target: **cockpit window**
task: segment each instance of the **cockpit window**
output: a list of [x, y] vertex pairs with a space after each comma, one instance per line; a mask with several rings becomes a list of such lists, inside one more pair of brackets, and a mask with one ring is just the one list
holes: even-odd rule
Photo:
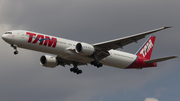
[[12, 34], [12, 32], [7, 32], [4, 34]]

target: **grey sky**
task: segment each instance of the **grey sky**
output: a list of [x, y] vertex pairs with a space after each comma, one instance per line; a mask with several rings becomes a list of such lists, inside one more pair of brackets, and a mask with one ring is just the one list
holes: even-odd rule
[[[0, 0], [0, 36], [7, 30], [22, 29], [33, 31], [65, 38], [89, 43], [93, 43], [110, 40], [116, 38], [122, 37], [146, 31], [165, 26], [173, 25], [173, 28], [156, 33], [153, 35], [157, 36], [153, 53], [152, 58], [174, 55], [180, 55], [179, 40], [180, 36], [179, 32], [180, 22], [179, 17], [180, 19], [180, 0], [100, 0], [24, 0]], [[131, 100], [143, 101], [147, 98], [155, 98], [161, 101], [178, 101], [180, 100], [179, 96], [175, 96], [180, 93], [178, 77], [180, 76], [178, 72], [179, 70], [179, 58], [161, 63], [159, 63], [157, 68], [151, 68], [140, 70], [126, 70], [105, 66], [99, 69], [92, 66], [79, 66], [83, 71], [83, 75], [75, 75], [69, 71], [70, 67], [65, 68], [60, 66], [53, 69], [42, 67], [39, 63], [39, 58], [47, 53], [41, 53], [23, 49], [18, 49], [20, 53], [16, 56], [13, 55], [13, 49], [6, 43], [2, 40], [0, 40], [0, 65], [0, 100], [5, 101], [17, 101], [21, 100], [30, 101], [96, 101], [120, 100], [125, 101], [133, 101]], [[147, 38], [141, 40], [137, 43], [133, 43], [119, 50], [135, 53]]]

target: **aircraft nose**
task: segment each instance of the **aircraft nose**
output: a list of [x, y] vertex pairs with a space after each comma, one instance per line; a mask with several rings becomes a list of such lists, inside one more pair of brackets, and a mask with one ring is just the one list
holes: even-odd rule
[[1, 36], [3, 40], [9, 43], [10, 41], [11, 43], [11, 38], [6, 35], [8, 34], [4, 34]]
[[3, 40], [6, 40], [6, 35], [4, 34], [1, 36]]

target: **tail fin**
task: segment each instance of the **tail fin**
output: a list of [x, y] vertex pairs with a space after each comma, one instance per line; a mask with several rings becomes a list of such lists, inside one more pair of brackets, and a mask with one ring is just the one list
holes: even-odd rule
[[149, 60], [150, 60], [152, 51], [154, 46], [156, 36], [155, 38], [155, 36], [151, 36], [141, 47], [136, 53], [137, 56], [143, 57]]

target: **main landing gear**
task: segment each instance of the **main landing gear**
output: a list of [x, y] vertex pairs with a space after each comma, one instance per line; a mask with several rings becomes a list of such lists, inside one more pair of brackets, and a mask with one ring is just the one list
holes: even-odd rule
[[69, 69], [71, 70], [69, 71], [76, 73], [77, 74], [81, 74], [82, 73], [82, 69], [81, 71], [78, 67], [77, 69], [77, 64], [76, 63], [72, 65], [74, 65], [74, 67]]
[[14, 53], [15, 55], [19, 53], [17, 50], [17, 46], [13, 44], [11, 44], [11, 48], [12, 46], [15, 50]]
[[103, 66], [103, 64], [101, 63], [99, 63], [99, 59], [98, 59], [97, 55], [93, 54], [92, 57], [93, 55], [94, 61], [91, 61], [90, 64], [96, 66], [98, 68]]
[[91, 60], [90, 64], [96, 66], [97, 66], [97, 68], [104, 66], [102, 65], [104, 64], [100, 63], [96, 60], [92, 61]]

